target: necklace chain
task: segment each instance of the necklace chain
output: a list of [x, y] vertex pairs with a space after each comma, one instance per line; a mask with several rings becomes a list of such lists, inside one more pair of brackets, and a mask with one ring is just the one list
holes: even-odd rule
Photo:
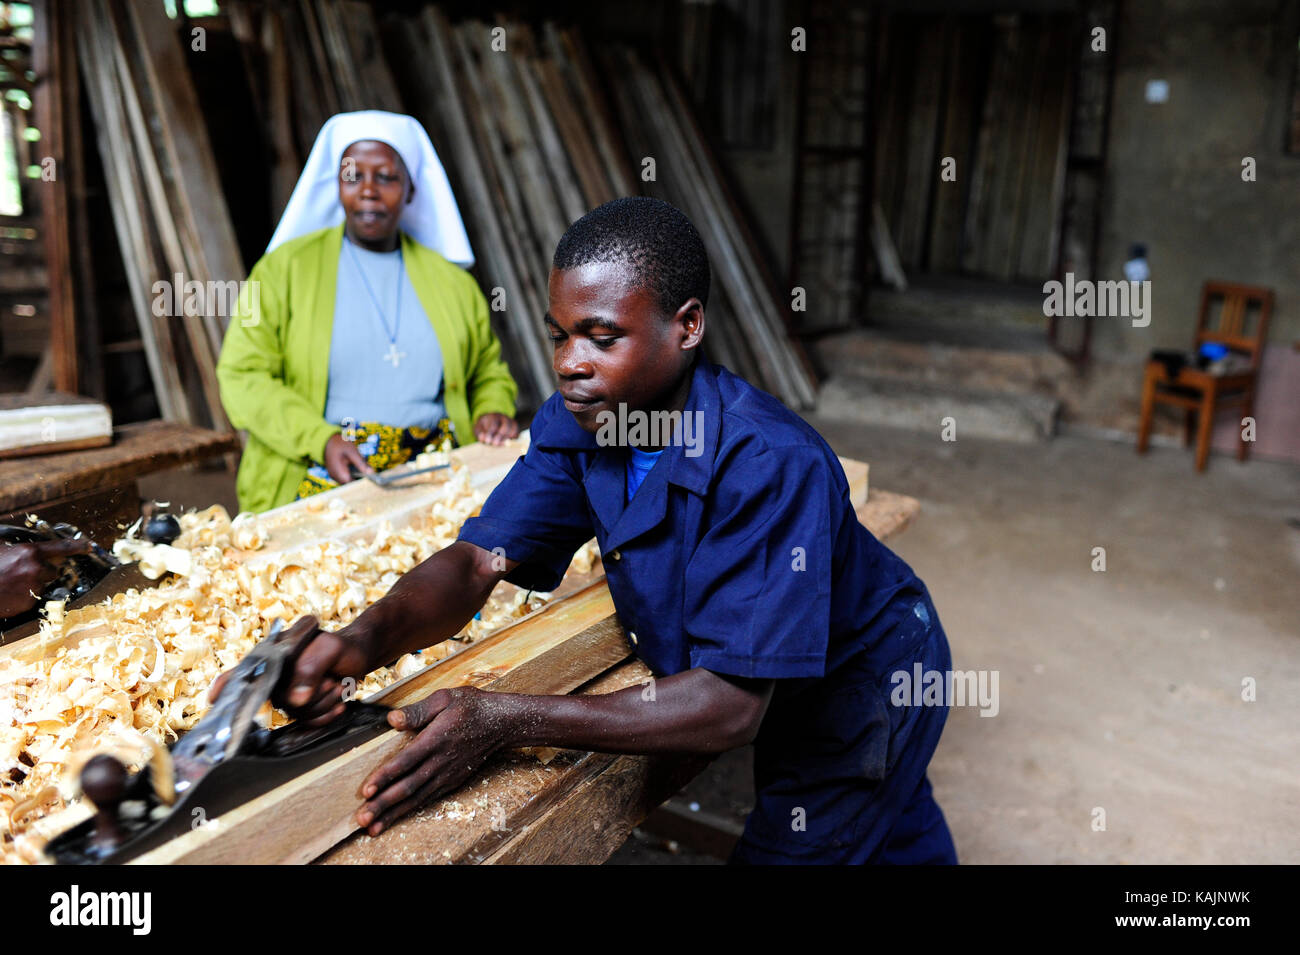
[[398, 253], [399, 267], [396, 298], [396, 312], [393, 330], [390, 331], [385, 314], [370, 284], [352, 243], [345, 237], [344, 242], [349, 248], [350, 254], [379, 318], [392, 346], [395, 346], [401, 318], [401, 296], [404, 283], [404, 261], [401, 255], [399, 242]]

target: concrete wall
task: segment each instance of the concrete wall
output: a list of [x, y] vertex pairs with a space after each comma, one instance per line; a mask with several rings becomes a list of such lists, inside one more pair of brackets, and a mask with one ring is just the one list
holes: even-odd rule
[[[1155, 347], [1187, 348], [1191, 343], [1201, 283], [1214, 278], [1272, 287], [1278, 296], [1268, 340], [1285, 346], [1300, 338], [1300, 156], [1283, 153], [1300, 22], [1300, 5], [1293, 0], [1125, 0], [1113, 52], [1117, 59], [1099, 262], [1106, 277], [1118, 277], [1131, 242], [1146, 243], [1152, 272], [1153, 321], [1147, 328], [1133, 328], [1127, 321], [1099, 320], [1095, 338], [1098, 357], [1144, 356]], [[1143, 96], [1148, 80], [1168, 80], [1170, 98], [1163, 104], [1148, 104]], [[1256, 159], [1256, 182], [1242, 181], [1243, 157]]]

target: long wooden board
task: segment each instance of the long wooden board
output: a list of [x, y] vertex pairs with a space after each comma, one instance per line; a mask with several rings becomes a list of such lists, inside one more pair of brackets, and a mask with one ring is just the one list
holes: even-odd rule
[[[413, 734], [393, 730], [358, 747], [199, 828], [135, 860], [140, 864], [303, 863], [314, 859], [356, 829], [353, 816], [360, 804], [359, 786], [375, 767], [404, 747]], [[502, 687], [514, 692], [567, 693], [631, 655], [630, 645], [614, 617], [612, 600], [603, 582], [550, 607], [545, 615], [535, 615], [485, 638], [469, 648], [389, 688], [375, 700], [390, 705], [407, 705], [441, 688], [477, 683], [492, 688], [497, 681], [519, 669]]]

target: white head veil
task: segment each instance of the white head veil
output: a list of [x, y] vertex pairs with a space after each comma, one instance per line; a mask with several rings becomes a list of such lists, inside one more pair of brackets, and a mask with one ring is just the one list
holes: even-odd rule
[[385, 142], [400, 155], [416, 188], [413, 200], [405, 206], [398, 227], [419, 243], [442, 254], [447, 260], [468, 268], [475, 260], [447, 175], [423, 126], [411, 116], [376, 110], [339, 113], [327, 120], [318, 134], [304, 168], [266, 251], [297, 237], [344, 221], [344, 211], [338, 197], [338, 177], [343, 153], [353, 143], [364, 140]]

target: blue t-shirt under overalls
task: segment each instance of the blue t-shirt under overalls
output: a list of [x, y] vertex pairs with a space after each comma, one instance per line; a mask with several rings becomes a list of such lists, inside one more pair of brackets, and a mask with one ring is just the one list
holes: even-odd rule
[[744, 862], [956, 862], [952, 841], [924, 774], [941, 732], [947, 706], [893, 705], [890, 673], [952, 669], [947, 641], [923, 582], [857, 520], [839, 460], [819, 434], [775, 399], [719, 366], [700, 360], [694, 368], [685, 413], [702, 426], [692, 442], [668, 444], [634, 488], [626, 448], [599, 446], [596, 436], [581, 429], [556, 393], [542, 406], [532, 424], [531, 445], [459, 537], [521, 563], [507, 579], [528, 589], [554, 590], [577, 548], [596, 536], [613, 601], [637, 653], [656, 675], [666, 676], [699, 666], [723, 674], [778, 681], [754, 745], [756, 802], [733, 860]]

